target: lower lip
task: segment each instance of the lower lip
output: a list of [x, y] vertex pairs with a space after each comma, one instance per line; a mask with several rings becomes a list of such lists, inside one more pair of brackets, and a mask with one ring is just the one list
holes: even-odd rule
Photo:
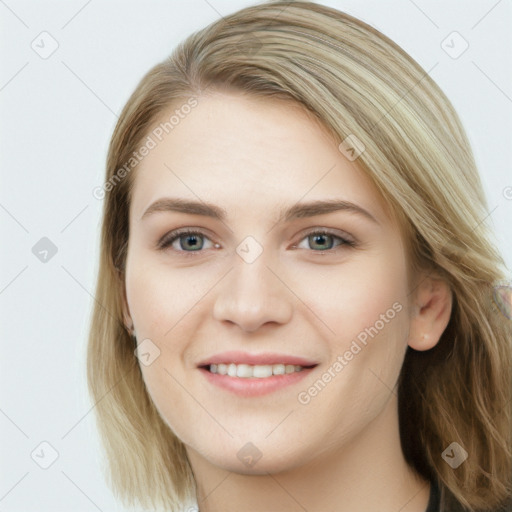
[[304, 369], [298, 372], [280, 375], [274, 375], [270, 377], [262, 378], [250, 378], [232, 377], [228, 375], [221, 375], [216, 373], [212, 373], [204, 368], [199, 369], [210, 383], [234, 393], [240, 396], [259, 396], [274, 392], [301, 381], [316, 367]]

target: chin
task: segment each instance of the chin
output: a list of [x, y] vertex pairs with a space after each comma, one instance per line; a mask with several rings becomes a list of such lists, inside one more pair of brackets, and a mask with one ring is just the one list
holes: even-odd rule
[[292, 460], [284, 460], [280, 457], [275, 457], [269, 454], [264, 455], [252, 465], [246, 464], [242, 462], [236, 457], [226, 458], [222, 453], [217, 457], [209, 458], [210, 463], [224, 470], [243, 475], [259, 475], [276, 474], [290, 470], [298, 465], [298, 461]]
[[[208, 446], [203, 446], [198, 449], [188, 445], [187, 450], [192, 449], [195, 455], [207, 460], [211, 464], [221, 469], [239, 474], [250, 475], [261, 475], [281, 473], [295, 468], [307, 462], [308, 454], [303, 452], [303, 448], [306, 444], [303, 437], [295, 441], [286, 436], [284, 432], [282, 437], [276, 436], [274, 440], [266, 439], [262, 436], [251, 436], [251, 432], [245, 432], [243, 440], [237, 436], [230, 438], [223, 443], [213, 442]], [[199, 445], [204, 444], [204, 440]]]

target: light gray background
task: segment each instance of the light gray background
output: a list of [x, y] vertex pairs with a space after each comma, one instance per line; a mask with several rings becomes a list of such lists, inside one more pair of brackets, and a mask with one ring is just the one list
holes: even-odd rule
[[[253, 2], [228, 0], [158, 1], [30, 1], [0, 0], [1, 65], [0, 70], [0, 160], [1, 164], [0, 215], [2, 258], [0, 268], [1, 353], [0, 382], [0, 512], [121, 510], [104, 483], [91, 403], [85, 388], [85, 345], [97, 264], [101, 201], [94, 198], [91, 191], [103, 181], [106, 148], [118, 114], [135, 86], [149, 68], [167, 56], [179, 41], [196, 29]], [[394, 39], [424, 67], [452, 100], [466, 128], [479, 165], [489, 203], [489, 221], [495, 228], [497, 241], [512, 269], [512, 172], [512, 62], [512, 6], [509, 0], [436, 1], [418, 0], [369, 1], [365, 0], [333, 0], [324, 2], [363, 19]], [[455, 30], [469, 43], [469, 47], [457, 60], [446, 54], [440, 43]], [[44, 236], [54, 243], [59, 251], [44, 264], [32, 253], [32, 248]], [[49, 442], [59, 455], [49, 469], [42, 469], [30, 456], [42, 464], [51, 462], [51, 450], [40, 442]], [[53, 38], [59, 46], [47, 59], [39, 55], [50, 50]], [[461, 42], [448, 40], [456, 52]]]

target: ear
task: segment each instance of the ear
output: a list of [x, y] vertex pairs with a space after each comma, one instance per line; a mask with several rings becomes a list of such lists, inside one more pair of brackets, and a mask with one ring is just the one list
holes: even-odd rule
[[438, 343], [450, 320], [452, 309], [452, 292], [450, 287], [447, 282], [440, 278], [423, 275], [420, 279], [419, 284], [416, 289], [412, 301], [412, 311], [411, 315], [408, 345], [412, 348], [419, 351], [423, 351], [431, 349]]

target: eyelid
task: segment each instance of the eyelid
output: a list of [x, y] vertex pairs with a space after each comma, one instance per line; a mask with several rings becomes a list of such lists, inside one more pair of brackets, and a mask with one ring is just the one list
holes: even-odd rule
[[[310, 252], [323, 254], [330, 253], [336, 253], [337, 249], [341, 247], [356, 247], [359, 243], [353, 236], [346, 232], [336, 229], [317, 226], [305, 230], [299, 234], [298, 242], [294, 243], [291, 247], [295, 249], [306, 237], [314, 235], [323, 235], [332, 236], [341, 240], [341, 243], [333, 248], [321, 251], [322, 250], [305, 249]], [[185, 228], [178, 228], [167, 233], [157, 242], [157, 249], [164, 251], [170, 248], [173, 243], [183, 235], [198, 235], [209, 239], [215, 245], [216, 243], [204, 228], [199, 228], [187, 227]], [[175, 252], [193, 256], [196, 253], [203, 253], [207, 250], [187, 251], [179, 250]]]
[[[300, 237], [299, 242], [303, 240], [305, 237], [317, 234], [324, 234], [332, 236], [339, 238], [343, 240], [347, 243], [357, 244], [358, 242], [356, 238], [347, 232], [339, 229], [316, 226], [317, 227], [308, 228], [300, 233], [298, 236]], [[314, 252], [319, 252], [318, 250]]]
[[[157, 241], [157, 248], [161, 250], [165, 250], [169, 248], [172, 244], [177, 239], [182, 235], [199, 235], [205, 238], [212, 239], [205, 228], [192, 228], [187, 227], [185, 228], [178, 228], [167, 233]], [[193, 251], [176, 251], [179, 252], [195, 252]], [[212, 243], [217, 243], [212, 240]], [[195, 251], [198, 252], [205, 252], [203, 251]]]

